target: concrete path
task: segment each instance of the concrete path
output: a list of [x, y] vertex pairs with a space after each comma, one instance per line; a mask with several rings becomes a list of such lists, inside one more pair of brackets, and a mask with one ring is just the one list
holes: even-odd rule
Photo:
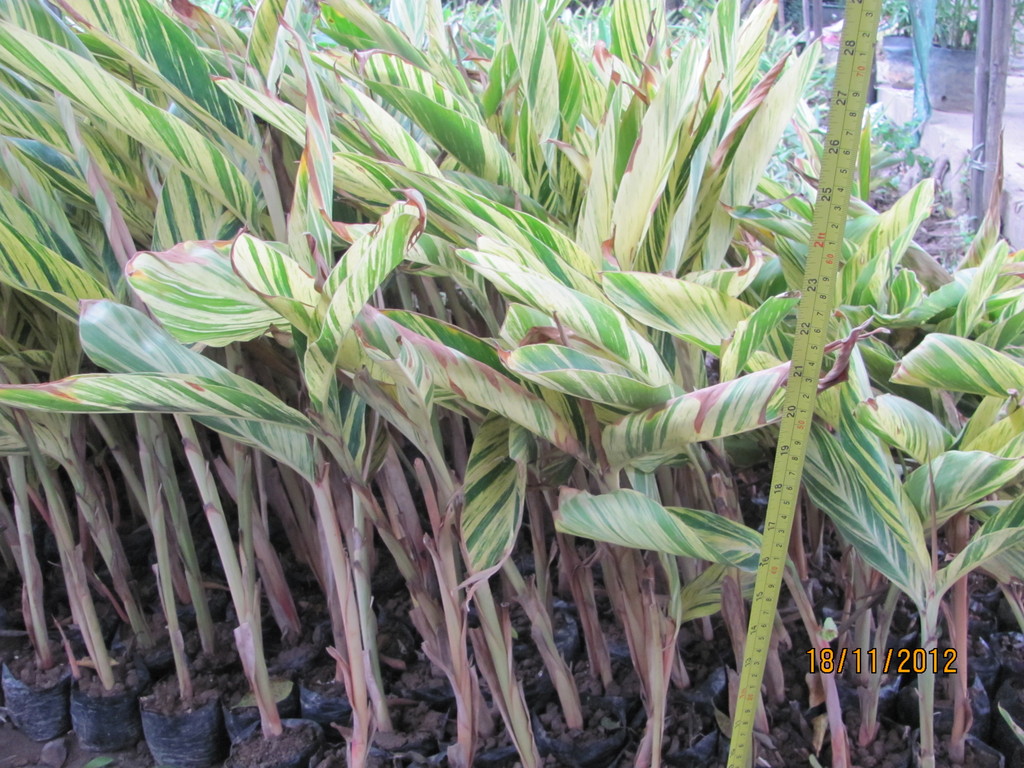
[[[1014, 249], [1024, 249], [1024, 61], [1015, 58], [1007, 83], [1003, 146], [1004, 160], [1003, 234]], [[954, 210], [967, 211], [968, 171], [966, 161], [972, 146], [972, 113], [936, 110], [923, 131], [920, 152], [935, 160], [945, 157], [950, 161], [950, 170], [943, 180], [944, 189], [950, 193]], [[912, 114], [912, 91], [883, 87], [879, 87], [879, 100], [890, 119], [897, 123], [909, 122]]]

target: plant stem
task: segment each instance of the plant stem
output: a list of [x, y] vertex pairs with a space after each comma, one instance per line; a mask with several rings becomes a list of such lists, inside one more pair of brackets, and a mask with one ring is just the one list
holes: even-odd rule
[[129, 461], [122, 437], [111, 425], [109, 416], [93, 415], [90, 420], [93, 425], [99, 432], [119, 469], [125, 486], [140, 509], [146, 504], [146, 493], [139, 481], [137, 469]]
[[108, 568], [115, 592], [121, 601], [135, 635], [143, 648], [151, 647], [152, 639], [147, 622], [130, 583], [131, 578], [130, 567], [119, 536], [94, 483], [85, 470], [80, 454], [60, 458], [61, 465], [70, 479], [75, 492], [78, 510], [87, 523], [91, 536]]
[[451, 517], [443, 520], [436, 511], [438, 503], [433, 488], [424, 472], [420, 471], [421, 492], [431, 520], [440, 523], [441, 527], [431, 529], [432, 537], [424, 534], [409, 485], [393, 445], [388, 451], [380, 472], [378, 484], [389, 516], [390, 526], [379, 526], [380, 531], [389, 527], [395, 539], [405, 543], [405, 556], [412, 569], [405, 579], [413, 601], [410, 618], [423, 639], [423, 650], [427, 657], [444, 672], [452, 686], [456, 704], [456, 743], [449, 747], [447, 757], [454, 768], [471, 768], [476, 750], [477, 734], [490, 730], [490, 721], [484, 722], [486, 713], [476, 671], [470, 662], [467, 645], [468, 616], [462, 603], [457, 559], [458, 543]]
[[63, 496], [39, 449], [31, 423], [23, 412], [14, 412], [22, 438], [25, 442], [46, 498], [45, 512], [42, 503], [38, 505], [55, 537], [68, 590], [68, 598], [73, 619], [78, 625], [100, 681], [106, 690], [113, 689], [115, 682], [113, 670], [96, 610], [88, 585], [88, 579], [80, 545], [75, 544], [70, 520]]
[[537, 588], [535, 581], [526, 582], [512, 560], [508, 557], [503, 566], [503, 572], [510, 584], [514, 595], [526, 613], [531, 623], [531, 636], [551, 679], [559, 698], [567, 728], [571, 730], [584, 728], [584, 721], [579, 693], [567, 664], [559, 652], [554, 639], [554, 629], [551, 616], [546, 609]]
[[[935, 701], [935, 670], [927, 663], [924, 674], [918, 674], [920, 729], [920, 768], [936, 768], [934, 723]], [[918, 607], [921, 624], [921, 643], [926, 658], [935, 658], [933, 653], [938, 647], [938, 625], [941, 601], [932, 594], [924, 605]]]
[[[819, 673], [819, 679], [825, 692], [825, 701], [831, 735], [832, 751], [833, 758], [832, 763], [833, 768], [848, 768], [852, 765], [846, 728], [844, 722], [835, 675]], [[787, 566], [784, 570], [784, 578], [800, 614], [812, 646], [816, 653], [829, 646], [822, 637], [820, 627], [815, 617], [813, 607], [801, 582], [797, 579], [793, 569]]]
[[153, 436], [154, 456], [158, 466], [173, 529], [184, 570], [190, 600], [195, 614], [196, 626], [202, 650], [207, 653], [212, 653], [215, 645], [215, 631], [203, 582], [203, 575], [200, 567], [188, 517], [178, 482], [168, 434], [162, 417], [153, 422]]
[[[968, 596], [968, 580], [965, 576], [955, 583], [952, 590], [952, 615], [949, 630], [959, 663], [957, 673], [951, 677], [954, 719], [950, 738], [949, 753], [951, 760], [957, 764], [963, 764], [965, 757], [966, 741], [973, 719], [970, 696], [968, 661], [969, 651], [968, 625], [969, 621]], [[970, 534], [970, 517], [961, 511], [954, 518], [948, 527], [951, 551], [959, 552], [967, 545]]]
[[18, 544], [17, 554], [23, 582], [23, 602], [26, 628], [32, 641], [38, 667], [43, 671], [53, 667], [55, 662], [46, 627], [46, 620], [43, 603], [44, 597], [43, 577], [37, 556], [33, 534], [26, 483], [24, 457], [13, 455], [8, 458], [9, 473], [8, 479], [12, 494], [15, 522]]
[[244, 671], [252, 689], [260, 714], [262, 730], [266, 738], [279, 736], [283, 731], [273, 692], [270, 686], [263, 649], [259, 611], [258, 588], [252, 581], [252, 560], [241, 563], [229, 530], [212, 472], [201, 451], [195, 429], [190, 418], [178, 415], [175, 419], [183, 438], [186, 459], [193, 474], [204, 505], [204, 511], [219, 554], [240, 625], [233, 632]]
[[344, 625], [345, 674], [344, 679], [353, 712], [352, 738], [348, 746], [349, 765], [361, 765], [366, 758], [373, 729], [364, 660], [358, 601], [354, 593], [351, 562], [345, 549], [337, 515], [331, 495], [329, 466], [325, 463], [320, 466], [316, 480], [311, 485], [316, 510], [322, 529], [329, 565], [341, 611]]
[[593, 571], [589, 557], [586, 563], [580, 559], [573, 536], [557, 533], [556, 540], [559, 551], [559, 565], [565, 575], [574, 602], [577, 607], [587, 653], [589, 671], [592, 676], [600, 681], [603, 687], [607, 688], [613, 681], [610, 653], [605, 636], [600, 624], [597, 608]]
[[139, 452], [147, 501], [144, 509], [153, 538], [157, 562], [153, 568], [156, 578], [159, 598], [166, 618], [168, 634], [173, 656], [180, 694], [187, 706], [191, 703], [193, 692], [192, 683], [178, 619], [171, 574], [171, 556], [166, 527], [166, 515], [161, 488], [162, 474], [151, 448], [154, 442], [154, 424], [160, 417], [141, 413], [136, 419], [139, 432]]
[[382, 694], [383, 687], [380, 667], [376, 616], [372, 607], [373, 599], [371, 581], [372, 565], [370, 561], [371, 549], [373, 545], [373, 530], [360, 495], [351, 484], [348, 489], [349, 506], [352, 516], [350, 544], [353, 578], [360, 617], [359, 626], [367, 659], [367, 673], [373, 676], [374, 686], [370, 691], [376, 727], [389, 733], [393, 728], [386, 700]]
[[[861, 696], [861, 724], [857, 743], [863, 748], [873, 742], [879, 732], [879, 724], [877, 715], [883, 671], [879, 670], [869, 678], [869, 681]], [[884, 658], [888, 642], [888, 637], [894, 613], [901, 593], [895, 585], [890, 585], [883, 605], [877, 616], [874, 643], [876, 658]]]
[[478, 610], [481, 627], [471, 632], [477, 654], [477, 661], [491, 689], [492, 694], [524, 766], [539, 766], [541, 762], [534, 737], [529, 713], [520, 683], [514, 676], [512, 668], [511, 625], [506, 611], [499, 612], [489, 584], [484, 581], [477, 584], [474, 594], [474, 601]]

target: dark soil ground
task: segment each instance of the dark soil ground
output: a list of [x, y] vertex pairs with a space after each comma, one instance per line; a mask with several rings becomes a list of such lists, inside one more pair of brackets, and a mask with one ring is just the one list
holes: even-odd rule
[[[628, 649], [603, 604], [616, 682], [603, 692], [588, 673], [586, 657], [572, 607], [559, 603], [560, 647], [569, 655], [584, 704], [587, 725], [583, 732], [567, 732], [555, 693], [529, 640], [525, 620], [514, 610], [513, 619], [522, 642], [516, 646], [516, 670], [524, 685], [544, 766], [631, 767], [646, 719]], [[409, 598], [399, 594], [381, 603], [382, 639], [392, 649], [394, 665], [385, 669], [385, 684], [392, 699], [395, 733], [377, 735], [373, 767], [448, 765], [443, 755], [454, 736], [453, 701], [444, 677], [417, 651], [411, 626], [405, 618]], [[680, 633], [680, 650], [692, 686], [671, 691], [664, 752], [667, 766], [723, 766], [728, 744], [721, 731], [728, 726], [727, 688], [734, 664], [731, 643], [719, 617], [687, 624]], [[825, 721], [824, 708], [811, 706], [806, 635], [784, 592], [782, 610], [791, 644], [781, 651], [784, 687], [766, 701], [772, 736], [762, 750], [763, 765], [773, 768], [808, 765], [813, 755], [823, 767], [832, 764], [828, 735], [818, 750]], [[881, 732], [876, 740], [863, 748], [856, 745], [860, 716], [854, 680], [847, 674], [838, 683], [856, 768], [902, 768], [910, 765], [916, 715], [913, 675], [889, 676], [880, 709]], [[992, 742], [995, 723], [989, 699], [998, 687], [1024, 667], [1024, 642], [1013, 641], [1015, 627], [998, 590], [988, 578], [972, 578], [972, 628], [976, 637], [999, 637], [1000, 660], [986, 685], [977, 684], [983, 701], [977, 708], [979, 749]], [[102, 763], [123, 768], [150, 768], [155, 765], [143, 742], [131, 751], [106, 755], [82, 752], [72, 733], [47, 745], [33, 744], [6, 723], [0, 725], [0, 767], [98, 768]], [[276, 654], [275, 672], [311, 681], [330, 676], [327, 656], [312, 642], [314, 620], [304, 642]], [[842, 591], [831, 575], [836, 570], [828, 541], [811, 576], [817, 616], [828, 616], [842, 608]], [[514, 751], [503, 736], [483, 744], [476, 764], [484, 768], [511, 768], [519, 763]], [[311, 765], [321, 768], [344, 765], [344, 748], [337, 730], [327, 727], [325, 741]], [[893, 623], [891, 639], [895, 647], [915, 647], [917, 629], [913, 612], [902, 605]], [[950, 732], [944, 684], [940, 679], [938, 733]], [[4, 637], [7, 658], [24, 638]], [[973, 757], [972, 768], [989, 765], [980, 757]], [[271, 765], [269, 756], [252, 764]], [[941, 754], [939, 766], [952, 764]]]

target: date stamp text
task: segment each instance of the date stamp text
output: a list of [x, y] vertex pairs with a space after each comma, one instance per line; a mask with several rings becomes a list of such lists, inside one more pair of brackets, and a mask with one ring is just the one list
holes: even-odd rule
[[856, 674], [890, 674], [923, 674], [930, 671], [936, 674], [953, 674], [957, 672], [956, 663], [957, 651], [953, 649], [890, 649], [884, 653], [880, 653], [875, 649], [850, 649], [844, 648], [836, 650], [828, 647], [806, 651], [809, 657], [809, 673], [840, 674], [848, 670]]

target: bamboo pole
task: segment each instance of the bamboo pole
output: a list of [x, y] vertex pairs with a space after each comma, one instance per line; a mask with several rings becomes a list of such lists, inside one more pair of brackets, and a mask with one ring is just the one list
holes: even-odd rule
[[999, 174], [1000, 143], [1002, 134], [1010, 47], [1012, 35], [1012, 14], [1009, 0], [993, 0], [992, 7], [991, 55], [989, 69], [989, 86], [987, 96], [985, 135], [985, 163], [981, 202], [983, 206], [991, 194], [995, 180]]
[[1010, 46], [1012, 38], [1012, 13], [1009, 0], [993, 0], [989, 3], [982, 3], [979, 9], [979, 32], [976, 63], [973, 132], [973, 149], [976, 159], [971, 169], [971, 190], [970, 211], [974, 227], [979, 226], [984, 216], [995, 180], [999, 173], [999, 148], [1002, 131]]
[[982, 2], [978, 10], [978, 34], [975, 55], [975, 68], [971, 158], [970, 169], [970, 211], [972, 228], [980, 225], [986, 207], [987, 197], [984, 193], [984, 179], [986, 116], [988, 104], [988, 94], [990, 81], [988, 65], [991, 57], [992, 2]]

